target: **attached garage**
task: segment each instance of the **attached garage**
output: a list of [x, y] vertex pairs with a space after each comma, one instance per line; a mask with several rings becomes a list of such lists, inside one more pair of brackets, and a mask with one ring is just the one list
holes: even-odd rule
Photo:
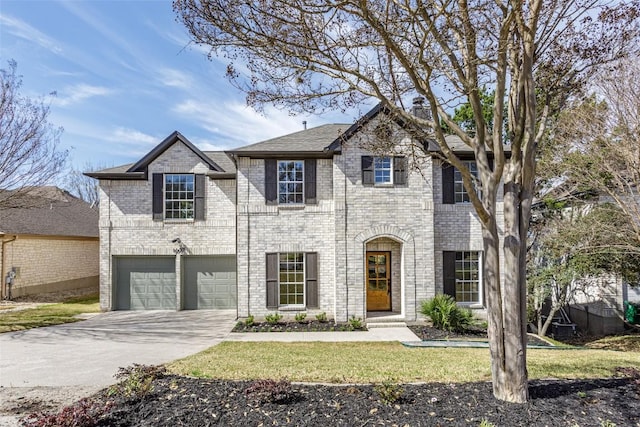
[[113, 261], [114, 266], [115, 292], [114, 300], [115, 310], [176, 310], [176, 282], [175, 257], [149, 256], [141, 257], [115, 257]]
[[236, 256], [187, 256], [182, 258], [183, 286], [183, 309], [237, 309], [236, 271]]

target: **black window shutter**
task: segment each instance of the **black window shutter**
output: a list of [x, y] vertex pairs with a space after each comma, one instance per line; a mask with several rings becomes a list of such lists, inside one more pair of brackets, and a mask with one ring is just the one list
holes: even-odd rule
[[374, 177], [373, 156], [361, 156], [362, 172], [362, 183], [365, 185], [374, 185]]
[[152, 176], [152, 193], [153, 197], [152, 204], [152, 208], [153, 220], [163, 220], [163, 202], [164, 178], [162, 173], [154, 173]]
[[452, 251], [443, 251], [443, 293], [451, 296], [455, 299], [456, 277], [455, 270], [456, 252]]
[[307, 308], [319, 308], [318, 274], [318, 257], [316, 252], [310, 252], [305, 255], [306, 290], [306, 304]]
[[443, 163], [442, 172], [442, 204], [455, 204], [454, 183], [454, 172], [455, 168], [447, 163]]
[[277, 159], [265, 159], [265, 199], [267, 205], [278, 205], [278, 194], [277, 163]]
[[195, 220], [205, 220], [205, 195], [206, 183], [204, 174], [195, 174], [194, 202]]
[[407, 168], [407, 157], [394, 157], [393, 161], [394, 163], [394, 185], [403, 185], [407, 184], [407, 177], [408, 173]]
[[278, 283], [279, 264], [278, 253], [266, 253], [266, 283], [267, 287], [266, 292], [266, 307], [269, 309], [277, 309], [279, 300]]
[[316, 159], [306, 159], [304, 165], [304, 182], [305, 204], [317, 204], [316, 191]]

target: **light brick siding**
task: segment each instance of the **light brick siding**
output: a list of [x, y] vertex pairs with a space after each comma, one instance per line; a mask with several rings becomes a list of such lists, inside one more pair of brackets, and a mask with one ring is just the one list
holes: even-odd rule
[[332, 159], [317, 159], [317, 205], [307, 205], [302, 207], [278, 206], [266, 206], [264, 194], [264, 160], [240, 157], [237, 164], [238, 172], [238, 255], [238, 311], [240, 318], [250, 314], [261, 317], [274, 310], [266, 309], [266, 254], [272, 252], [318, 252], [319, 309], [308, 311], [312, 314], [323, 311], [333, 315], [334, 297], [333, 283], [335, 258], [334, 248], [335, 240], [331, 177]]
[[[259, 318], [274, 310], [267, 309], [266, 254], [282, 252], [314, 252], [318, 254], [319, 309], [309, 310], [310, 315], [323, 311], [337, 320], [344, 321], [353, 316], [365, 318], [367, 314], [366, 297], [366, 250], [390, 250], [392, 258], [392, 313], [410, 322], [418, 318], [419, 302], [443, 291], [442, 251], [483, 251], [483, 242], [480, 223], [471, 205], [443, 205], [442, 200], [442, 177], [440, 163], [427, 155], [417, 159], [413, 155], [415, 149], [406, 135], [392, 155], [405, 155], [410, 160], [407, 184], [392, 186], [363, 185], [361, 157], [376, 155], [366, 148], [371, 133], [364, 129], [342, 145], [342, 152], [331, 159], [316, 159], [316, 204], [297, 206], [268, 206], [265, 199], [265, 159], [240, 156], [236, 158], [237, 176], [235, 180], [206, 180], [206, 221], [184, 222], [152, 221], [152, 173], [205, 173], [209, 168], [187, 147], [177, 142], [149, 165], [147, 181], [101, 181], [100, 237], [101, 241], [101, 307], [112, 309], [112, 256], [141, 255], [174, 255], [175, 244], [170, 241], [178, 236], [192, 255], [235, 254], [237, 263], [237, 307], [239, 317], [253, 315]], [[176, 255], [176, 291], [180, 308], [180, 261]], [[499, 194], [498, 223], [502, 223], [502, 194]], [[286, 316], [293, 316], [295, 311], [282, 310]], [[280, 160], [292, 160], [283, 154]], [[376, 120], [366, 125], [374, 128]]]
[[187, 248], [186, 255], [228, 255], [236, 253], [235, 237], [236, 231], [236, 185], [234, 179], [216, 180], [206, 178], [205, 203], [205, 221], [154, 221], [152, 217], [152, 184], [151, 179], [153, 173], [205, 173], [209, 171], [209, 167], [184, 144], [177, 142], [150, 164], [147, 181], [134, 181], [100, 180], [100, 235], [101, 247], [100, 267], [101, 309], [112, 310], [112, 290], [113, 256], [136, 256], [159, 255], [176, 256], [176, 293], [180, 307], [180, 259], [173, 251], [178, 247], [172, 240], [178, 237]]
[[12, 297], [24, 295], [95, 286], [97, 291], [99, 258], [99, 243], [97, 238], [81, 238], [41, 237], [18, 235], [16, 240], [4, 244], [3, 265], [2, 280], [13, 266], [19, 270], [12, 289]]

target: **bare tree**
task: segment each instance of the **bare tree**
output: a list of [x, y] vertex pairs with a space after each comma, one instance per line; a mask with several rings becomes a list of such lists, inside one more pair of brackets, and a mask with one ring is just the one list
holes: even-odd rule
[[22, 207], [34, 198], [24, 197], [36, 187], [52, 183], [62, 170], [67, 156], [67, 152], [58, 150], [59, 138], [63, 129], [54, 127], [48, 122], [49, 106], [43, 99], [33, 100], [18, 93], [22, 83], [21, 77], [16, 74], [17, 64], [13, 61], [9, 61], [8, 68], [0, 70], [0, 198], [0, 210], [12, 207]]
[[595, 190], [605, 200], [615, 203], [630, 219], [630, 231], [640, 243], [640, 81], [637, 76], [640, 72], [640, 61], [636, 56], [620, 62], [608, 67], [593, 80], [593, 92], [591, 97], [573, 103], [567, 110], [562, 113], [552, 133], [555, 150], [544, 152], [543, 167], [547, 175], [560, 177], [575, 188]]
[[[482, 0], [470, 2], [463, 0], [372, 0], [368, 1], [298, 0], [174, 0], [174, 8], [196, 42], [211, 47], [211, 55], [223, 55], [228, 59], [227, 78], [247, 93], [248, 104], [258, 107], [269, 103], [296, 111], [318, 112], [350, 108], [369, 98], [377, 98], [389, 114], [403, 121], [419, 143], [433, 139], [438, 145], [445, 160], [459, 170], [483, 229], [491, 365], [494, 396], [505, 401], [524, 402], [529, 398], [526, 364], [526, 238], [534, 187], [536, 145], [546, 131], [546, 124], [553, 111], [581, 85], [592, 66], [624, 55], [628, 49], [636, 46], [638, 3], [617, 2], [611, 9], [599, 0]], [[474, 151], [483, 198], [474, 191], [473, 175], [445, 142], [441, 121]], [[470, 103], [475, 123], [473, 135], [454, 123], [448, 111], [465, 102]], [[493, 122], [502, 123], [507, 113], [507, 136], [502, 126], [487, 126], [482, 107], [480, 87], [494, 89]], [[498, 231], [498, 189], [504, 182], [504, 272], [500, 268], [501, 244]], [[429, 114], [419, 118], [409, 113], [403, 102], [417, 94], [425, 98]], [[506, 155], [504, 140], [510, 141], [510, 157]]]
[[80, 169], [72, 168], [68, 172], [64, 182], [65, 188], [72, 194], [87, 202], [93, 207], [99, 207], [99, 181], [84, 174], [87, 172], [91, 172], [107, 168], [101, 165], [95, 166], [88, 162], [87, 161]]

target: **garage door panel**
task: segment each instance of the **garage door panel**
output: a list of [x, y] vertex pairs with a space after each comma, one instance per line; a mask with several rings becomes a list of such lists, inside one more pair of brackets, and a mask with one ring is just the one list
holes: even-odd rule
[[236, 261], [234, 256], [222, 256], [218, 257], [184, 257], [184, 281], [183, 285], [184, 293], [184, 309], [233, 309], [237, 307], [236, 286]]
[[171, 257], [122, 257], [115, 259], [115, 267], [117, 272], [116, 291], [116, 309], [150, 310], [171, 309], [176, 309], [176, 288], [175, 259]]

